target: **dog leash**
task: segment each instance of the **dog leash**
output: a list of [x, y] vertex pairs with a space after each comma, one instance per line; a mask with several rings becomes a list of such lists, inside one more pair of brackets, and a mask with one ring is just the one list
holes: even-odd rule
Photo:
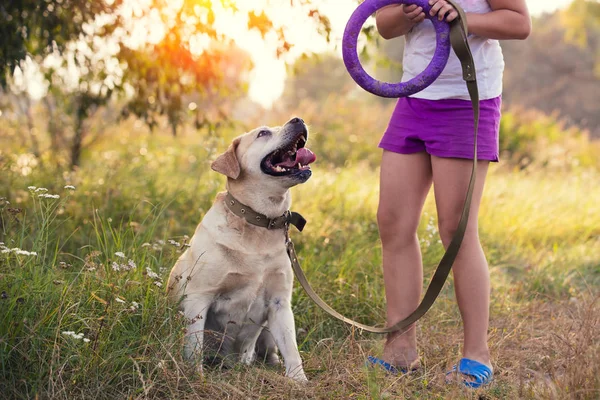
[[458, 253], [467, 227], [472, 197], [476, 178], [477, 156], [477, 137], [479, 118], [479, 97], [473, 58], [467, 40], [468, 33], [464, 11], [452, 0], [446, 0], [458, 11], [459, 17], [450, 23], [450, 40], [452, 48], [461, 64], [463, 75], [474, 111], [474, 154], [471, 175], [459, 223], [455, 233], [445, 253], [439, 263], [423, 298], [420, 304], [409, 316], [389, 327], [376, 327], [363, 324], [346, 317], [333, 309], [313, 290], [301, 267], [294, 245], [289, 235], [289, 225], [295, 225], [301, 232], [307, 222], [300, 214], [288, 211], [278, 218], [270, 219], [237, 201], [229, 192], [225, 202], [232, 212], [240, 217], [245, 218], [249, 223], [269, 229], [283, 228], [285, 233], [286, 247], [295, 276], [309, 297], [325, 312], [337, 319], [362, 330], [379, 334], [383, 334], [405, 330], [424, 315], [432, 306], [442, 289]]

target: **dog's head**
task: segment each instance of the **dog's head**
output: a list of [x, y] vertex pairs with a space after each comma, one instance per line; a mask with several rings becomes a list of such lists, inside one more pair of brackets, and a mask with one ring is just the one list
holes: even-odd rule
[[256, 178], [276, 182], [279, 186], [290, 187], [303, 183], [309, 179], [311, 175], [310, 165], [317, 157], [305, 146], [308, 139], [308, 130], [303, 120], [299, 118], [293, 118], [284, 125], [277, 127], [260, 127], [236, 138], [225, 153], [219, 156], [211, 165], [212, 169], [225, 175], [230, 179], [239, 180]]

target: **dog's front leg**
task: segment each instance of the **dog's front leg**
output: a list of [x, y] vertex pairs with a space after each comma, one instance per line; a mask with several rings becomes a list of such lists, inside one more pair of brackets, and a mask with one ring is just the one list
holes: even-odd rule
[[283, 357], [287, 376], [301, 382], [306, 382], [307, 379], [302, 366], [302, 361], [297, 346], [295, 328], [295, 324], [290, 301], [287, 296], [274, 296], [269, 306], [268, 325], [275, 341]]
[[204, 329], [209, 308], [214, 296], [191, 296], [183, 302], [184, 314], [190, 320], [190, 324], [186, 327], [186, 332], [184, 350], [184, 355], [185, 359], [196, 363], [197, 369], [200, 373], [202, 370], [202, 357], [204, 333]]

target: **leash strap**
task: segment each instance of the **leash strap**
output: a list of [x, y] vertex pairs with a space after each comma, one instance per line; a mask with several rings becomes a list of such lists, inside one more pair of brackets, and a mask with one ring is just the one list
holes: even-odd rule
[[310, 298], [321, 308], [331, 316], [355, 327], [369, 332], [381, 334], [405, 330], [424, 315], [431, 307], [441, 291], [458, 253], [466, 230], [476, 177], [477, 157], [477, 137], [479, 118], [479, 98], [473, 58], [467, 40], [468, 31], [465, 12], [452, 0], [446, 0], [458, 11], [459, 17], [450, 23], [450, 40], [452, 48], [460, 61], [474, 113], [474, 151], [471, 175], [460, 220], [456, 231], [444, 255], [439, 263], [425, 294], [417, 309], [404, 319], [389, 327], [374, 327], [357, 322], [346, 317], [336, 311], [320, 298], [310, 285], [299, 263], [293, 242], [290, 240], [287, 227], [286, 228], [286, 245], [291, 264], [297, 279]]

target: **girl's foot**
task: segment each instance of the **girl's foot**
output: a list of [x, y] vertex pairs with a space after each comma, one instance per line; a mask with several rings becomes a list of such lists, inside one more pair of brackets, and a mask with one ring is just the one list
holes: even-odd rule
[[418, 369], [420, 366], [420, 362], [416, 345], [416, 338], [409, 337], [408, 335], [396, 334], [393, 333], [388, 335], [383, 351], [382, 359], [390, 364], [395, 366], [400, 369], [411, 370]]
[[487, 385], [493, 381], [493, 370], [491, 365], [487, 365], [471, 359], [466, 358], [462, 358], [458, 365], [454, 365], [452, 369], [446, 373], [446, 382], [450, 383], [454, 382], [461, 383], [467, 387], [474, 388], [478, 388], [482, 386]]

